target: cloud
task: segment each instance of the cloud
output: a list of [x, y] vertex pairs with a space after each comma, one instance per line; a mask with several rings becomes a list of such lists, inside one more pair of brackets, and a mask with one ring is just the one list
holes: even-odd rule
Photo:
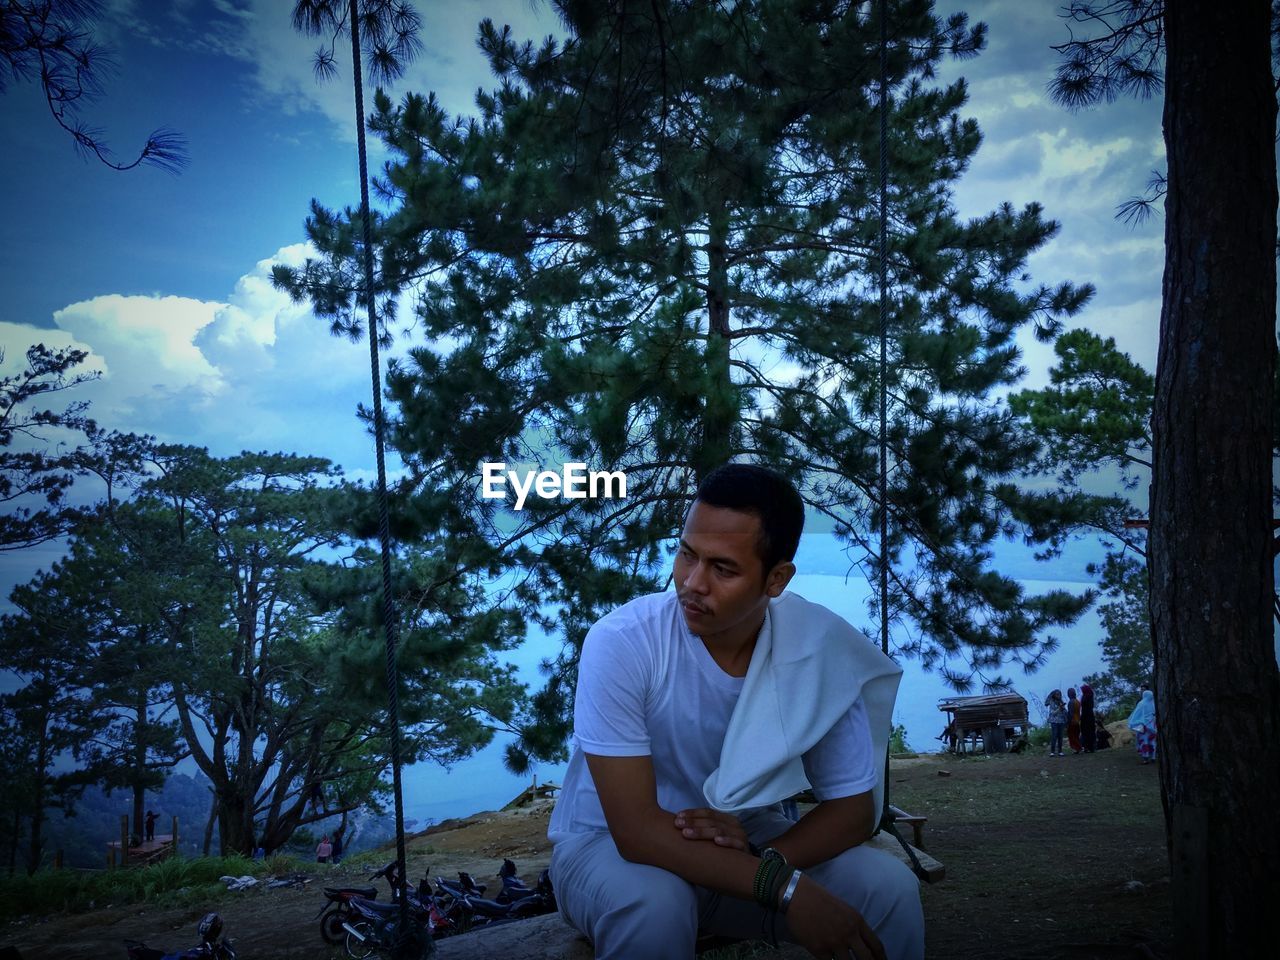
[[[1134, 228], [1114, 218], [1118, 204], [1143, 191], [1152, 170], [1164, 168], [1164, 155], [1159, 100], [1125, 99], [1070, 113], [1050, 99], [1046, 89], [1059, 59], [1052, 46], [1069, 38], [1057, 7], [1009, 0], [962, 4], [957, 0], [941, 0], [937, 13], [944, 16], [961, 8], [989, 25], [988, 49], [974, 59], [944, 62], [937, 71], [943, 83], [965, 78], [970, 98], [960, 114], [976, 118], [985, 139], [970, 168], [954, 189], [957, 209], [965, 216], [981, 216], [1007, 201], [1019, 207], [1033, 201], [1043, 205], [1043, 217], [1060, 222], [1060, 233], [1028, 260], [1031, 284], [1095, 283], [1096, 297], [1067, 327], [1086, 327], [1103, 336], [1115, 336], [1118, 345], [1150, 370], [1154, 370], [1163, 261], [1163, 240], [1160, 219]], [[1018, 337], [1028, 371], [1027, 385], [1040, 386], [1055, 358], [1050, 345], [1037, 343], [1029, 329]]]
[[372, 447], [354, 411], [371, 394], [367, 345], [334, 338], [306, 305], [295, 304], [269, 284], [272, 263], [301, 264], [310, 248], [296, 243], [257, 263], [236, 281], [224, 302], [168, 295], [134, 296], [106, 294], [68, 305], [54, 313], [55, 330], [0, 322], [0, 343], [6, 352], [5, 371], [12, 372], [31, 343], [43, 342], [52, 347], [75, 346], [90, 353], [84, 369], [101, 371], [100, 380], [77, 387], [77, 398], [91, 401], [91, 415], [106, 429], [155, 434], [160, 440], [208, 446], [216, 455], [230, 455], [244, 449], [274, 449], [325, 456], [358, 469], [372, 463]]
[[[458, 0], [450, 3], [417, 3], [422, 22], [422, 54], [409, 65], [404, 76], [388, 91], [397, 97], [407, 91], [434, 92], [446, 110], [452, 113], [473, 113], [475, 90], [497, 85], [475, 43], [481, 19], [490, 17], [499, 25], [510, 24], [516, 38], [539, 41], [549, 33], [561, 32], [548, 5], [519, 0]], [[288, 115], [318, 110], [334, 124], [347, 142], [355, 142], [355, 125], [351, 83], [349, 39], [339, 38], [335, 48], [337, 76], [323, 83], [317, 80], [313, 68], [315, 50], [330, 38], [305, 36], [293, 28], [288, 8], [277, 0], [239, 0], [236, 18], [239, 32], [237, 42], [253, 69], [253, 79], [260, 96]], [[365, 90], [366, 110], [371, 110], [372, 87]]]

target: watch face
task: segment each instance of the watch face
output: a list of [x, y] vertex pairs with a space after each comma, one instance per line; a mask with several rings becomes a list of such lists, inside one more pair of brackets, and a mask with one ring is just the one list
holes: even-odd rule
[[766, 860], [771, 859], [785, 863], [785, 857], [778, 851], [772, 847], [768, 847], [761, 851], [761, 858]]

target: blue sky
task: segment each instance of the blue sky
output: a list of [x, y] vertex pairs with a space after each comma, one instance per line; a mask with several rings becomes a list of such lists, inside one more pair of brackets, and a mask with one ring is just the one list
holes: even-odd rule
[[[80, 392], [102, 425], [202, 445], [223, 456], [244, 449], [282, 449], [329, 456], [357, 477], [372, 474], [372, 449], [353, 412], [369, 393], [367, 347], [331, 338], [324, 324], [269, 286], [272, 262], [298, 262], [305, 254], [303, 224], [312, 197], [331, 207], [357, 203], [353, 111], [346, 74], [322, 87], [311, 75], [313, 40], [293, 33], [289, 0], [108, 0], [100, 37], [113, 48], [118, 69], [87, 116], [124, 158], [160, 124], [177, 128], [189, 139], [191, 164], [179, 177], [149, 168], [120, 174], [79, 158], [32, 85], [11, 84], [2, 96], [0, 171], [6, 216], [0, 219], [0, 335], [9, 372], [31, 342], [84, 347], [103, 377]], [[940, 4], [942, 13], [963, 9], [990, 26], [988, 49], [976, 59], [943, 65], [940, 80], [966, 78], [985, 144], [955, 193], [961, 214], [979, 216], [1002, 202], [1040, 202], [1062, 231], [1029, 265], [1035, 282], [1093, 282], [1099, 294], [1075, 323], [1116, 338], [1122, 349], [1153, 370], [1159, 311], [1163, 225], [1158, 217], [1136, 230], [1114, 220], [1115, 205], [1142, 189], [1151, 171], [1163, 167], [1159, 103], [1124, 101], [1072, 115], [1048, 101], [1044, 91], [1057, 58], [1049, 47], [1068, 38], [1055, 2], [996, 1]], [[523, 0], [428, 0], [416, 4], [424, 19], [425, 51], [396, 89], [435, 90], [447, 110], [469, 113], [476, 88], [493, 84], [475, 44], [477, 22], [486, 15], [535, 40], [558, 27], [548, 6]], [[25, 580], [56, 554], [55, 547], [0, 557], [0, 588]], [[1028, 335], [1022, 342], [1031, 385], [1043, 382], [1053, 355]], [[1083, 562], [1077, 558], [1018, 575], [1049, 581], [1079, 581]]]

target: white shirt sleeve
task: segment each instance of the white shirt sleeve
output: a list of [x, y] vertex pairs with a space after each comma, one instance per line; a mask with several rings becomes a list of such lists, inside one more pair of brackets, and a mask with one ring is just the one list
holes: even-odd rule
[[653, 670], [652, 657], [647, 652], [641, 639], [630, 631], [620, 631], [597, 623], [588, 633], [580, 655], [574, 712], [574, 733], [579, 748], [585, 753], [603, 756], [647, 756], [651, 754], [650, 738], [645, 719], [645, 706]]
[[878, 765], [883, 763], [884, 757], [874, 757], [868, 718], [860, 696], [846, 713], [822, 739], [802, 756], [804, 768], [817, 800], [821, 801], [857, 795], [873, 789], [878, 779]]

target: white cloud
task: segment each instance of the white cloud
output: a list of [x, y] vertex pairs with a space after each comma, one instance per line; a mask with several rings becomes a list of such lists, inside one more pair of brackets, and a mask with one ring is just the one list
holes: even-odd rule
[[103, 359], [104, 371], [102, 382], [112, 405], [129, 405], [185, 391], [207, 402], [225, 390], [225, 380], [194, 344], [195, 335], [212, 321], [217, 305], [179, 296], [123, 296], [110, 294], [70, 305], [54, 313], [54, 323], [81, 342], [91, 345], [95, 354]]
[[[521, 0], [459, 0], [449, 3], [428, 2], [415, 4], [422, 21], [422, 53], [390, 91], [396, 97], [407, 91], [435, 93], [446, 110], [452, 113], [473, 113], [475, 90], [497, 85], [475, 43], [479, 22], [489, 16], [497, 25], [510, 24], [515, 38], [539, 41], [548, 34], [562, 32], [548, 5]], [[328, 43], [329, 37], [308, 37], [293, 29], [288, 6], [276, 0], [248, 0], [238, 17], [239, 43], [254, 69], [254, 80], [260, 93], [286, 114], [318, 110], [338, 127], [346, 141], [354, 142], [354, 111], [350, 75], [350, 39], [340, 38], [335, 49], [337, 76], [321, 83], [313, 72], [314, 53], [321, 42]], [[372, 86], [365, 87], [366, 111], [372, 110]]]
[[214, 454], [227, 455], [246, 449], [270, 449], [322, 455], [357, 469], [372, 463], [372, 448], [354, 410], [371, 395], [367, 345], [334, 338], [306, 305], [295, 304], [270, 285], [270, 267], [275, 263], [301, 264], [310, 248], [298, 243], [262, 260], [237, 280], [225, 302], [164, 295], [140, 296], [102, 295], [55, 311], [55, 329], [0, 322], [0, 343], [6, 352], [5, 371], [16, 370], [28, 345], [41, 341], [52, 347], [75, 346], [90, 353], [84, 369], [101, 371], [101, 380], [76, 387], [77, 398], [91, 401], [91, 414], [104, 428], [155, 434], [160, 440], [208, 446]]

